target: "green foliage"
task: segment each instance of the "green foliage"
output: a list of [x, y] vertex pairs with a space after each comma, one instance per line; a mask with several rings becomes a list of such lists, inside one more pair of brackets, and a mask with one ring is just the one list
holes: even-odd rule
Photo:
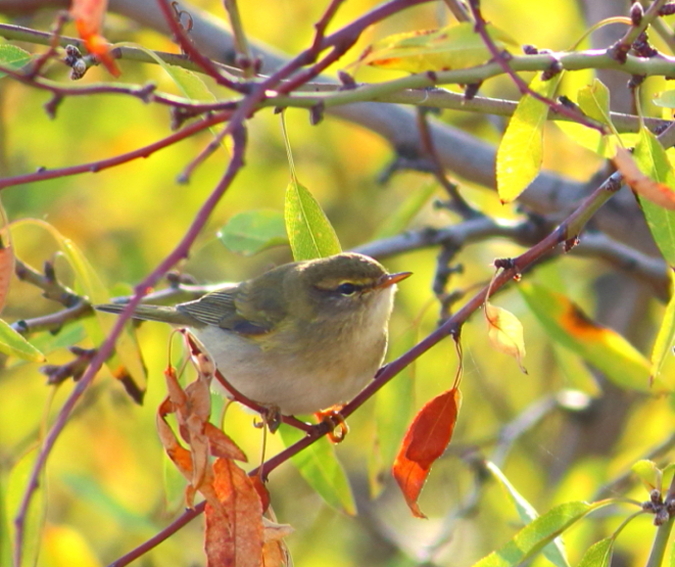
[[[658, 182], [663, 183], [671, 187], [675, 187], [675, 175], [665, 150], [654, 135], [642, 127], [636, 144], [633, 156], [642, 172]], [[675, 266], [675, 211], [669, 211], [640, 196], [640, 202], [654, 239], [665, 259], [671, 266]]]

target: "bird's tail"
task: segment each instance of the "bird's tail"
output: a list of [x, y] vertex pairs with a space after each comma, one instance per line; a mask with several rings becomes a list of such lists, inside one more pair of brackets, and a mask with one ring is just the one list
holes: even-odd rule
[[[132, 316], [135, 319], [165, 322], [177, 326], [194, 326], [198, 322], [187, 314], [179, 311], [173, 307], [149, 305], [137, 305]], [[119, 314], [126, 308], [126, 305], [120, 304], [101, 304], [94, 306], [96, 310], [110, 313]]]

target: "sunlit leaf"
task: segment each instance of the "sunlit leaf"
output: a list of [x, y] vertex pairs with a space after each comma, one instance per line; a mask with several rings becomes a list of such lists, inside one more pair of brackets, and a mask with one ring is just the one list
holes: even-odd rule
[[[475, 32], [473, 24], [466, 22], [450, 26], [437, 30], [426, 30], [402, 33], [389, 36], [369, 46], [361, 55], [355, 64], [373, 66], [406, 71], [414, 73], [432, 70], [436, 71], [467, 68], [486, 62], [492, 56], [480, 36]], [[489, 24], [487, 28], [491, 37], [499, 47], [504, 48], [508, 46], [518, 49], [518, 45], [509, 35]]]
[[292, 179], [286, 191], [284, 216], [289, 241], [296, 261], [325, 257], [340, 253], [341, 249], [336, 233], [320, 206], [308, 190], [295, 179]]
[[[675, 292], [671, 296], [660, 324], [660, 327], [655, 340], [651, 356], [651, 366], [650, 375], [653, 379], [659, 376], [662, 368], [667, 358], [673, 356], [673, 345], [675, 342]], [[671, 280], [675, 278], [671, 270]]]
[[76, 565], [80, 567], [102, 567], [102, 563], [98, 558], [95, 550], [79, 530], [66, 525], [55, 525], [50, 523], [45, 526], [42, 542], [41, 559], [45, 564], [57, 566], [68, 565]]
[[670, 90], [658, 93], [653, 97], [652, 102], [657, 106], [667, 108], [675, 108], [675, 90]]
[[284, 216], [280, 211], [264, 209], [243, 212], [233, 216], [221, 229], [218, 233], [219, 240], [230, 250], [245, 256], [253, 255], [268, 248], [289, 243], [285, 226]]
[[[675, 188], [675, 175], [665, 150], [656, 137], [646, 129], [642, 127], [632, 156], [639, 168], [640, 172], [660, 184], [666, 185], [670, 188]], [[675, 212], [666, 209], [653, 203], [649, 199], [639, 195], [640, 202], [648, 224], [655, 241], [669, 266], [675, 266]]]
[[444, 452], [452, 437], [461, 403], [461, 394], [458, 388], [452, 388], [426, 403], [415, 417], [404, 438], [392, 470], [393, 475], [397, 482], [413, 515], [420, 518], [425, 518], [417, 502], [432, 465]]
[[[33, 56], [28, 52], [20, 48], [10, 44], [0, 44], [0, 65], [16, 70], [20, 69], [30, 62]], [[5, 77], [6, 74], [0, 72], [0, 78]]]
[[[350, 486], [345, 471], [338, 459], [333, 445], [324, 437], [291, 458], [293, 462], [303, 477], [314, 490], [322, 497], [325, 502], [335, 509], [344, 511], [351, 515], [356, 514], [356, 507]], [[286, 446], [290, 446], [304, 437], [303, 431], [282, 425], [279, 431]]]
[[615, 538], [613, 537], [607, 537], [595, 543], [589, 548], [587, 549], [577, 567], [607, 567], [610, 565], [613, 553]]
[[649, 389], [642, 381], [647, 360], [620, 335], [612, 330], [602, 326], [588, 318], [578, 307], [563, 295], [554, 293], [528, 283], [522, 289], [525, 299], [547, 329], [552, 331], [551, 336], [567, 347], [578, 353], [589, 362], [604, 372], [617, 384], [641, 390]]
[[662, 382], [657, 381], [650, 385], [649, 376], [649, 364], [642, 354], [623, 337], [611, 329], [602, 326], [588, 318], [580, 309], [565, 296], [525, 281], [518, 288], [530, 308], [548, 333], [550, 337], [579, 355], [606, 375], [609, 380], [622, 387], [656, 394], [668, 391]]
[[529, 559], [539, 552], [545, 546], [590, 512], [608, 503], [602, 502], [591, 504], [584, 502], [569, 502], [560, 505], [542, 515], [519, 531], [512, 540], [500, 549], [491, 553], [480, 561], [474, 564], [474, 567], [515, 567]]
[[577, 96], [577, 103], [582, 111], [591, 118], [601, 123], [613, 128], [610, 113], [610, 96], [609, 89], [599, 79], [595, 78], [592, 84], [584, 87], [579, 90]]
[[652, 460], [642, 459], [632, 465], [631, 469], [640, 479], [647, 488], [649, 490], [657, 489], [661, 491], [662, 485], [662, 472]]
[[44, 355], [35, 347], [3, 320], [0, 319], [0, 352], [10, 356], [15, 356], [27, 361], [36, 362], [41, 362], [45, 360]]
[[[496, 165], [497, 185], [499, 197], [502, 203], [511, 202], [523, 192], [539, 173], [543, 157], [543, 128], [549, 112], [549, 106], [526, 93], [521, 99], [506, 129], [498, 148]], [[530, 88], [535, 92], [549, 98], [553, 95], [560, 81], [560, 77], [547, 81], [542, 81], [538, 75], [530, 82]]]
[[517, 317], [505, 309], [498, 307], [486, 302], [484, 311], [486, 320], [488, 327], [488, 336], [493, 346], [499, 351], [515, 358], [522, 372], [528, 374], [522, 362], [526, 353], [524, 344], [523, 327]]
[[79, 36], [83, 39], [88, 50], [99, 59], [113, 76], [118, 77], [121, 73], [118, 68], [113, 57], [111, 56], [109, 46], [102, 34], [103, 21], [108, 4], [108, 0], [72, 0], [69, 12], [75, 23]]
[[[493, 462], [487, 462], [486, 467], [506, 491], [515, 506], [522, 523], [528, 524], [540, 516], [533, 506], [520, 494], [503, 473]], [[546, 557], [555, 565], [559, 567], [565, 567], [569, 566], [563, 542], [560, 538], [556, 538], [554, 541], [544, 547], [543, 552]]]

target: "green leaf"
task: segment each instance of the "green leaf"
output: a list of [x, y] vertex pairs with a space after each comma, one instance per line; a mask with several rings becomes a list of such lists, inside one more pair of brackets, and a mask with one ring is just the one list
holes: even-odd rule
[[[672, 349], [675, 338], [675, 294], [671, 294], [669, 302], [667, 306], [658, 332], [653, 347], [651, 358], [651, 366], [650, 375], [653, 379], [659, 376], [667, 356], [673, 356]], [[675, 275], [671, 273], [671, 278], [675, 279]]]
[[187, 98], [193, 101], [212, 102], [218, 99], [213, 93], [196, 73], [178, 66], [172, 65], [163, 60], [158, 54], [140, 44], [129, 42], [122, 42], [114, 44], [119, 47], [130, 47], [142, 51], [156, 61], [159, 66], [168, 74], [176, 85]]
[[381, 239], [391, 237], [398, 234], [406, 229], [414, 217], [419, 213], [422, 208], [428, 201], [438, 186], [436, 183], [429, 183], [417, 190], [412, 191], [408, 198], [404, 201], [396, 211], [385, 220], [375, 236], [376, 239]]
[[285, 225], [284, 216], [280, 211], [263, 209], [243, 212], [233, 216], [222, 228], [218, 233], [218, 237], [225, 246], [233, 252], [247, 256], [253, 255], [267, 248], [288, 243]]
[[[515, 506], [522, 523], [528, 524], [535, 520], [539, 515], [535, 509], [515, 488], [499, 468], [493, 462], [487, 462], [486, 467], [493, 475], [506, 491]], [[568, 567], [569, 565], [563, 543], [560, 538], [556, 538], [554, 541], [544, 547], [543, 552], [546, 557], [555, 565], [559, 567]]]
[[[633, 157], [642, 173], [659, 182], [671, 187], [675, 187], [675, 175], [665, 150], [658, 140], [649, 130], [642, 128], [639, 134]], [[670, 267], [675, 266], [675, 211], [670, 211], [663, 208], [646, 199], [639, 197], [640, 202], [649, 227], [656, 243]]]
[[649, 363], [638, 350], [633, 347], [623, 336], [590, 320], [579, 308], [564, 295], [550, 291], [540, 286], [528, 282], [519, 285], [518, 289], [530, 308], [552, 339], [576, 353], [605, 374], [609, 380], [622, 387], [655, 394], [669, 392], [668, 388], [660, 381], [649, 384]]
[[602, 502], [592, 504], [578, 501], [565, 503], [554, 508], [545, 514], [539, 517], [519, 531], [510, 542], [497, 551], [493, 552], [475, 564], [474, 567], [514, 567], [529, 559], [537, 553], [546, 545], [590, 512], [608, 503]]
[[[401, 70], [415, 73], [432, 70], [445, 70], [467, 68], [486, 62], [491, 56], [480, 35], [476, 33], [472, 23], [465, 22], [434, 30], [426, 30], [402, 33], [389, 36], [369, 46], [354, 65], [369, 65], [384, 68]], [[509, 46], [519, 49], [521, 47], [509, 35], [491, 25], [487, 25], [487, 31], [498, 46], [502, 48]]]
[[325, 257], [340, 253], [341, 249], [336, 233], [320, 206], [309, 191], [293, 177], [286, 192], [284, 213], [287, 233], [295, 261]]
[[610, 96], [609, 89], [599, 79], [595, 78], [592, 84], [584, 87], [579, 90], [577, 96], [577, 103], [582, 111], [591, 118], [613, 129], [614, 129], [610, 114]]
[[585, 552], [577, 567], [609, 567], [613, 553], [613, 547], [615, 542], [615, 538], [610, 536], [595, 543]]
[[[32, 55], [28, 52], [20, 48], [10, 44], [0, 44], [0, 65], [16, 70], [19, 70], [32, 60]], [[0, 73], [0, 78], [6, 77], [6, 73]]]
[[[543, 129], [549, 110], [547, 105], [526, 93], [520, 100], [503, 136], [498, 149], [496, 161], [496, 170], [498, 194], [502, 203], [510, 202], [516, 199], [536, 177], [540, 171], [543, 155]], [[536, 75], [529, 85], [532, 90], [549, 98], [553, 95], [560, 81], [559, 77], [553, 80], [541, 81], [540, 77]]]
[[[303, 477], [314, 490], [322, 497], [325, 502], [335, 509], [344, 511], [351, 515], [356, 515], [356, 507], [347, 476], [340, 462], [338, 461], [334, 446], [324, 437], [291, 458], [291, 459]], [[279, 431], [286, 446], [289, 446], [305, 437], [303, 432], [290, 426], [282, 425]]]
[[45, 361], [44, 355], [6, 322], [0, 319], [0, 352], [11, 356], [15, 356], [27, 361], [36, 362], [41, 362]]
[[661, 490], [662, 486], [662, 472], [652, 460], [642, 459], [632, 465], [631, 469], [640, 479], [649, 490], [656, 489]]

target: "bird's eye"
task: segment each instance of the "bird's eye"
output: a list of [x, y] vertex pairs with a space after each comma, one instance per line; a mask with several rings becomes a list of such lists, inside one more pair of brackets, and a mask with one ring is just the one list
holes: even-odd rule
[[346, 282], [341, 284], [337, 287], [337, 291], [342, 295], [347, 296], [351, 296], [359, 289], [357, 285], [349, 282]]

